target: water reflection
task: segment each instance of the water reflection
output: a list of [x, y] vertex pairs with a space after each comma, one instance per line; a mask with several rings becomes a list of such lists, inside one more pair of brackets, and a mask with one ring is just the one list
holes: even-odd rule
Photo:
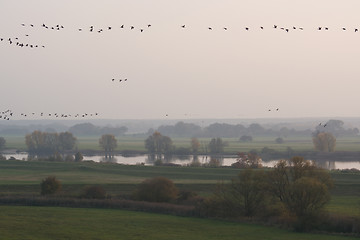
[[[181, 156], [167, 155], [159, 155], [124, 155], [116, 155], [110, 158], [107, 158], [102, 155], [91, 155], [93, 156], [84, 155], [83, 161], [88, 161], [110, 163], [114, 163], [130, 165], [148, 165], [150, 166], [159, 164], [166, 165], [193, 166], [195, 167], [206, 166], [210, 167], [229, 166], [237, 161], [236, 157], [213, 156], [201, 155], [185, 155]], [[344, 162], [346, 161], [317, 161], [316, 163], [319, 167], [330, 170], [335, 169], [352, 169], [352, 168], [360, 170], [360, 161]], [[12, 154], [5, 154], [3, 155], [6, 159], [31, 160], [30, 156], [26, 153], [16, 153]], [[265, 167], [274, 167], [278, 160], [272, 160], [270, 161], [263, 161], [262, 164]]]

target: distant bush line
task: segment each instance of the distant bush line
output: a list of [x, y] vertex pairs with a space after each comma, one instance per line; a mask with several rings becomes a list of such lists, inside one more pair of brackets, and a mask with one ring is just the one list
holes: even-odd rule
[[129, 210], [136, 211], [140, 211], [174, 215], [179, 216], [196, 216], [195, 206], [181, 205], [169, 203], [162, 203], [139, 201], [130, 200], [122, 199], [89, 199], [73, 198], [51, 197], [14, 197], [8, 196], [6, 197], [0, 197], [0, 205], [10, 205], [33, 206], [47, 206], [64, 207], [87, 208], [112, 208]]

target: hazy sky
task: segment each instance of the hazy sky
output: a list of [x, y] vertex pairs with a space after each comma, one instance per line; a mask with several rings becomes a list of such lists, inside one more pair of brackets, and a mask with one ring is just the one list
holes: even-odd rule
[[[1, 103], [0, 110], [11, 109], [21, 119], [20, 113], [99, 113], [98, 118], [138, 119], [143, 118], [245, 118], [310, 117], [360, 117], [360, 31], [355, 33], [354, 28], [360, 28], [360, 0], [291, 0], [181, 0], [115, 0], [111, 1], [69, 0], [56, 1], [46, 0], [0, 0], [0, 38], [5, 38], [0, 44], [0, 59]], [[58, 24], [65, 26], [60, 31], [42, 28], [42, 24], [52, 27]], [[17, 42], [36, 45], [40, 48], [18, 47], [13, 45]], [[90, 25], [94, 25], [94, 32], [89, 32]], [[9, 44], [8, 38], [12, 38], [13, 44]], [[127, 77], [127, 82], [118, 82]], [[289, 32], [278, 28], [288, 28]], [[273, 28], [274, 23], [278, 29]]]

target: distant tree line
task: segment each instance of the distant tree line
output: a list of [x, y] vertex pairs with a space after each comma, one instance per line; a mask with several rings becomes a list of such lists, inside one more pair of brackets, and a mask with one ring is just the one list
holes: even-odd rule
[[[215, 137], [234, 138], [244, 137], [239, 140], [242, 141], [252, 141], [252, 138], [258, 136], [269, 136], [285, 138], [291, 136], [311, 136], [314, 131], [310, 129], [302, 130], [296, 130], [293, 128], [281, 127], [280, 129], [266, 128], [257, 123], [252, 123], [247, 127], [241, 124], [232, 125], [225, 123], [215, 123], [203, 128], [195, 124], [189, 123], [179, 122], [174, 125], [162, 125], [155, 130], [150, 128], [147, 134], [151, 134], [156, 131], [160, 132], [165, 135], [173, 137], [194, 137], [211, 138]], [[335, 137], [344, 136], [355, 136], [359, 134], [359, 128], [352, 128], [346, 129], [343, 127], [344, 123], [340, 120], [330, 120], [322, 125], [315, 126], [315, 131], [332, 133]]]
[[77, 124], [71, 127], [70, 127], [68, 131], [72, 133], [76, 136], [94, 136], [110, 134], [116, 136], [120, 136], [125, 134], [128, 130], [128, 128], [124, 126], [120, 127], [113, 127], [109, 126], [103, 127], [96, 126], [90, 123], [80, 123], [82, 124]]

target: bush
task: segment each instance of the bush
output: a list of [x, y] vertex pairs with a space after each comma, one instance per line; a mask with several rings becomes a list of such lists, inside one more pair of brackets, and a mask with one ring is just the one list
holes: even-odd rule
[[49, 195], [54, 194], [60, 191], [62, 187], [61, 182], [54, 177], [54, 176], [50, 176], [41, 181], [41, 195]]
[[154, 178], [145, 180], [139, 185], [137, 190], [134, 192], [133, 196], [136, 200], [154, 202], [169, 202], [177, 198], [177, 195], [178, 191], [172, 181], [164, 177], [156, 177]]
[[105, 199], [106, 197], [106, 191], [100, 186], [88, 186], [90, 187], [86, 187], [83, 194], [82, 193], [82, 197], [90, 199]]

